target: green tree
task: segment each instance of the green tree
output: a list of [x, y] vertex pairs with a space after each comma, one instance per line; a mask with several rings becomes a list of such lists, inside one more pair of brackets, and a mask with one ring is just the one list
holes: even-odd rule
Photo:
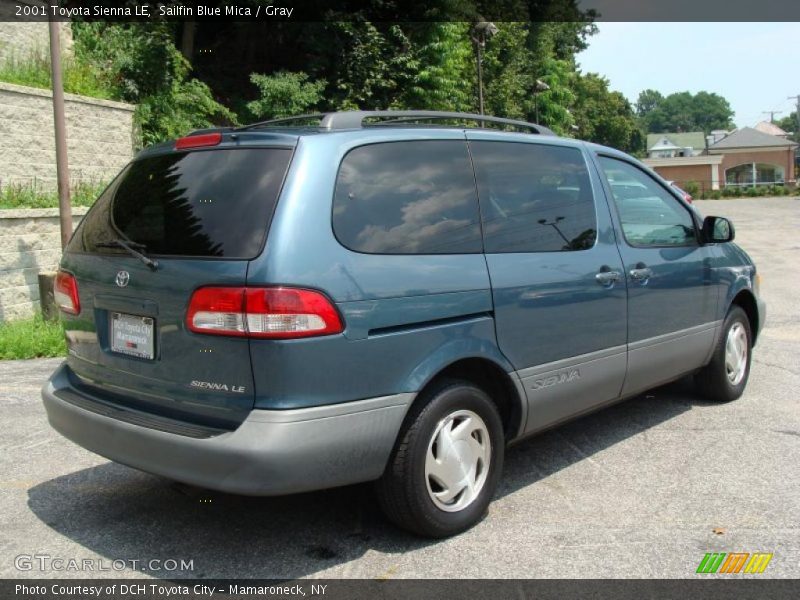
[[660, 92], [650, 89], [640, 92], [636, 105], [636, 114], [641, 118], [645, 118], [656, 109], [659, 108], [665, 97]]
[[575, 102], [572, 111], [577, 129], [576, 135], [580, 138], [619, 149], [630, 153], [641, 152], [643, 144], [643, 135], [637, 118], [630, 103], [620, 92], [610, 91], [608, 80], [594, 72], [585, 75], [577, 74], [574, 83]]
[[797, 142], [800, 137], [800, 124], [798, 124], [797, 113], [793, 112], [788, 116], [783, 118], [775, 122], [776, 125], [785, 131], [793, 134], [790, 137]]
[[483, 78], [485, 105], [485, 113], [492, 115], [517, 119], [528, 119], [530, 114], [534, 112], [533, 93], [537, 73], [532, 68], [534, 56], [527, 43], [529, 32], [527, 23], [504, 22], [498, 25], [498, 32], [488, 40], [482, 50], [483, 60]]
[[312, 75], [330, 81], [325, 96], [332, 109], [385, 109], [391, 107], [407, 86], [411, 86], [419, 65], [411, 49], [413, 44], [400, 23], [375, 23], [357, 18], [349, 21], [337, 21], [326, 23], [314, 43], [314, 48], [318, 55], [312, 70]]
[[715, 93], [700, 91], [693, 98], [693, 107], [694, 127], [707, 133], [715, 129], [729, 129], [734, 126], [733, 119], [734, 113], [728, 101], [723, 97]]
[[648, 133], [703, 131], [707, 134], [714, 129], [730, 129], [733, 125], [732, 120], [734, 113], [727, 100], [718, 94], [701, 91], [694, 95], [689, 92], [674, 93], [664, 97], [652, 90], [645, 90], [640, 94], [636, 109]]
[[172, 26], [165, 22], [117, 24], [95, 22], [89, 23], [75, 22], [73, 26], [76, 59], [93, 66], [115, 99], [137, 104], [136, 118], [141, 130], [143, 144], [147, 145], [184, 135], [191, 129], [207, 127], [224, 122], [234, 122], [236, 118], [234, 114], [215, 100], [208, 84], [190, 76], [191, 66], [174, 44]]
[[326, 85], [325, 80], [309, 81], [308, 75], [302, 72], [290, 72], [282, 71], [269, 76], [258, 74], [251, 74], [251, 82], [257, 86], [260, 94], [259, 98], [248, 103], [247, 108], [253, 118], [258, 119], [278, 118], [302, 114], [307, 112], [322, 100], [322, 92]]
[[[571, 53], [580, 41], [580, 28], [564, 28], [562, 23], [503, 22], [498, 25], [499, 31], [486, 44], [484, 64], [484, 79], [486, 102], [486, 112], [493, 115], [539, 122], [560, 134], [570, 133], [573, 120], [568, 108], [575, 101], [570, 83], [575, 70], [575, 63]], [[537, 91], [537, 79], [549, 87], [546, 91]], [[572, 31], [570, 36], [564, 31]]]
[[409, 77], [407, 85], [392, 106], [400, 108], [459, 111], [470, 111], [475, 109], [476, 66], [469, 34], [470, 25], [466, 23], [436, 22], [421, 28], [417, 33], [414, 54], [414, 62], [416, 69]]
[[571, 86], [574, 75], [574, 64], [570, 61], [551, 58], [543, 62], [540, 79], [550, 88], [548, 90], [537, 94], [533, 97], [534, 107], [539, 106], [533, 111], [538, 113], [540, 122], [561, 135], [569, 135], [573, 132], [574, 118], [569, 107], [575, 104], [575, 96]]

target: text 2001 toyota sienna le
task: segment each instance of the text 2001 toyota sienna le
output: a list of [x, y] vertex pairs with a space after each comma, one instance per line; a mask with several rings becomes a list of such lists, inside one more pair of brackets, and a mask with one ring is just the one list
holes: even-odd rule
[[722, 402], [740, 397], [747, 382], [753, 344], [765, 318], [754, 264], [732, 241], [733, 228], [725, 218], [701, 218], [660, 178], [625, 153], [557, 136], [539, 126], [484, 117], [484, 123], [526, 129], [527, 133], [440, 125], [477, 116], [411, 112], [349, 112], [260, 124], [237, 129], [210, 130], [144, 150], [113, 181], [81, 223], [64, 254], [54, 292], [64, 315], [69, 354], [42, 392], [51, 425], [63, 435], [91, 451], [132, 467], [198, 486], [251, 495], [285, 494], [375, 480], [381, 505], [393, 522], [425, 536], [447, 536], [473, 525], [485, 512], [500, 479], [506, 443], [693, 372], [703, 394]]

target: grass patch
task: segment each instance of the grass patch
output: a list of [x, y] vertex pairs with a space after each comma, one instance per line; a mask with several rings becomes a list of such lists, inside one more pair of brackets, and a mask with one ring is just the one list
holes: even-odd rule
[[[57, 191], [40, 186], [35, 183], [29, 184], [12, 184], [0, 188], [0, 209], [41, 208], [51, 208], [58, 207], [58, 196]], [[79, 181], [72, 186], [70, 195], [72, 206], [91, 206], [108, 184], [103, 183]]]
[[[20, 85], [44, 89], [51, 89], [51, 77], [49, 56], [42, 52], [35, 51], [21, 56], [12, 54], [0, 63], [0, 81]], [[68, 93], [103, 99], [112, 99], [111, 91], [104, 84], [94, 70], [87, 64], [78, 62], [71, 58], [62, 59], [62, 72], [64, 91]]]
[[45, 321], [40, 314], [32, 318], [4, 323], [0, 323], [0, 359], [27, 359], [41, 357], [58, 357], [66, 355], [66, 346], [63, 327], [60, 321], [52, 322]]

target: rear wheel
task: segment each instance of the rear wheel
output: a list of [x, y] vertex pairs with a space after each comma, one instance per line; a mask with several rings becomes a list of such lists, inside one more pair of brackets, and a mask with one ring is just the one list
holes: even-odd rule
[[743, 309], [738, 306], [732, 306], [723, 324], [723, 329], [710, 363], [695, 375], [695, 379], [700, 392], [709, 399], [722, 402], [735, 400], [741, 396], [748, 381], [751, 362], [752, 337], [749, 320]]
[[446, 537], [468, 529], [483, 517], [496, 489], [503, 463], [504, 440], [501, 420], [495, 405], [484, 391], [467, 382], [448, 380], [440, 383], [426, 393], [412, 409], [401, 432], [385, 473], [377, 485], [378, 497], [383, 511], [396, 524], [415, 533], [430, 537]]

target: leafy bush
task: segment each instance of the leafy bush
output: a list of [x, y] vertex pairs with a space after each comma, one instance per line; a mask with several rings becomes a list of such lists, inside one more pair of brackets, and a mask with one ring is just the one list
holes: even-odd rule
[[737, 187], [725, 187], [722, 191], [722, 196], [726, 198], [734, 197], [739, 195], [740, 191]]
[[[58, 207], [58, 194], [54, 189], [42, 186], [35, 181], [30, 184], [12, 184], [0, 188], [0, 209], [31, 208], [49, 208]], [[71, 188], [71, 205], [76, 206], [91, 206], [106, 187], [107, 183], [88, 181], [76, 181]]]
[[709, 198], [713, 200], [718, 200], [722, 198], [722, 194], [720, 190], [714, 190], [710, 192]]
[[29, 319], [0, 323], [0, 359], [27, 359], [41, 357], [56, 357], [66, 355], [66, 346], [62, 323], [45, 321], [40, 314]]
[[251, 82], [258, 87], [260, 95], [258, 99], [247, 103], [247, 109], [255, 119], [270, 119], [302, 114], [320, 102], [323, 96], [323, 91], [327, 84], [324, 80], [310, 82], [308, 75], [302, 72], [293, 72], [281, 71], [271, 75], [253, 73], [250, 78]]
[[687, 193], [693, 196], [697, 196], [700, 190], [699, 184], [695, 181], [690, 181], [686, 183], [685, 190]]
[[768, 195], [780, 197], [786, 194], [788, 190], [784, 186], [780, 185], [773, 185], [769, 187]]
[[721, 190], [721, 197], [727, 198], [756, 197], [778, 197], [791, 194], [790, 188], [780, 185], [762, 185], [754, 187], [746, 187], [732, 186], [726, 187]]

